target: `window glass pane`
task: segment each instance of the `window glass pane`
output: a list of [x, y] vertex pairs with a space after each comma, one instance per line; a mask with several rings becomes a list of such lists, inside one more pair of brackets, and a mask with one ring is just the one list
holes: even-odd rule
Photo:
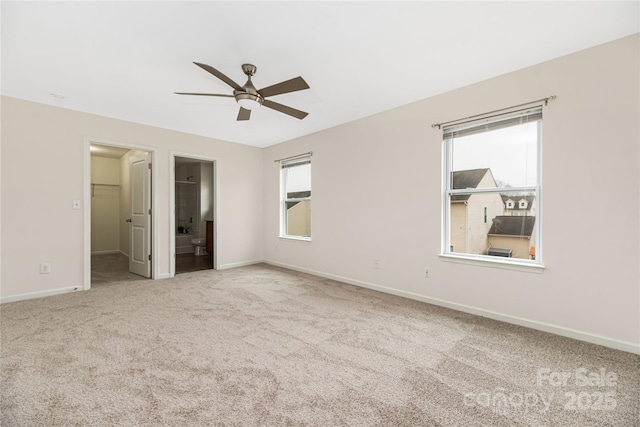
[[281, 169], [284, 194], [283, 193], [282, 210], [283, 225], [282, 234], [285, 236], [302, 237], [311, 237], [311, 162], [307, 159], [293, 161], [283, 165]]
[[[497, 187], [534, 186], [537, 182], [537, 163], [538, 121], [536, 121], [487, 132], [479, 133], [452, 139], [452, 189]], [[454, 173], [458, 171], [470, 171], [475, 170], [475, 174], [467, 173], [463, 175]], [[489, 175], [484, 173], [487, 169], [491, 171]]]
[[[538, 170], [541, 115], [532, 119], [525, 116], [525, 123], [512, 119], [506, 121], [488, 124], [483, 132], [478, 126], [473, 131], [445, 132], [448, 159], [446, 172], [449, 177], [447, 231], [443, 247], [452, 253], [535, 260], [538, 234], [537, 190], [539, 186]], [[455, 190], [469, 190], [464, 192]]]
[[309, 199], [304, 201], [296, 202], [285, 202], [286, 210], [285, 208], [285, 213], [286, 235], [290, 236], [309, 237], [311, 236], [310, 209], [310, 203]]

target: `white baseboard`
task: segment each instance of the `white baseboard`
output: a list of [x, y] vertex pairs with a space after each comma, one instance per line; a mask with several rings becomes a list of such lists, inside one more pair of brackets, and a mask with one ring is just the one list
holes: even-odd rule
[[13, 302], [31, 299], [46, 297], [68, 293], [83, 290], [83, 286], [78, 286], [76, 287], [70, 287], [62, 288], [46, 291], [33, 292], [6, 297], [0, 298], [0, 304], [8, 303]]
[[640, 344], [615, 339], [533, 320], [457, 303], [400, 290], [363, 281], [281, 263], [269, 260], [265, 260], [262, 262], [275, 266], [306, 273], [366, 288], [451, 309], [525, 327], [603, 346], [636, 354], [640, 354]]
[[158, 280], [171, 278], [171, 277], [170, 273], [159, 273], [157, 277], [154, 279]]
[[260, 260], [256, 260], [254, 261], [249, 261], [233, 263], [219, 265], [217, 269], [217, 270], [221, 270], [240, 267], [246, 266], [253, 265], [265, 262], [266, 261]]

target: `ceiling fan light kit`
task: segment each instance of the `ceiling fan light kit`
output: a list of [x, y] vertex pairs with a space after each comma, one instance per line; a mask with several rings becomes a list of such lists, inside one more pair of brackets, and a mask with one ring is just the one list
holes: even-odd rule
[[243, 108], [250, 110], [256, 109], [262, 105], [263, 99], [258, 95], [254, 95], [246, 93], [239, 93], [235, 95], [237, 103]]
[[244, 86], [240, 86], [224, 74], [212, 67], [205, 64], [194, 62], [194, 64], [202, 68], [221, 80], [234, 89], [233, 95], [204, 93], [178, 92], [173, 93], [183, 95], [209, 96], [222, 97], [234, 97], [240, 108], [237, 119], [238, 121], [249, 120], [251, 111], [258, 108], [263, 105], [267, 107], [299, 119], [306, 117], [308, 113], [265, 99], [267, 97], [302, 90], [309, 89], [309, 87], [302, 77], [298, 77], [258, 90], [257, 90], [250, 79], [257, 72], [257, 67], [252, 64], [242, 64], [242, 71], [249, 77]]

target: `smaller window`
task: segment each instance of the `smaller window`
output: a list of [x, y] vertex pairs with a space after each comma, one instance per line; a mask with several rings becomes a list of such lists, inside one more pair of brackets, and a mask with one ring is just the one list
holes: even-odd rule
[[311, 235], [311, 160], [310, 155], [307, 155], [286, 161], [281, 161], [281, 225], [280, 236], [305, 239], [310, 241]]
[[487, 207], [484, 207], [484, 222], [486, 225], [487, 221]]
[[522, 209], [526, 209], [527, 207], [527, 201], [523, 199], [519, 201], [519, 208]]
[[509, 209], [513, 209], [514, 207], [514, 202], [511, 200], [510, 199], [507, 203], [507, 208]]

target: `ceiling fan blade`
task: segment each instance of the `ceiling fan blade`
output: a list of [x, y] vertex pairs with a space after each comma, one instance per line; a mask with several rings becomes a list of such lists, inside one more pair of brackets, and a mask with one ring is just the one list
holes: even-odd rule
[[219, 71], [209, 65], [200, 63], [194, 62], [194, 64], [202, 68], [221, 80], [236, 90], [242, 90], [242, 87], [240, 86], [228, 77]]
[[301, 119], [305, 118], [309, 114], [307, 113], [287, 106], [268, 100], [264, 100], [262, 105], [275, 110], [289, 115], [296, 118]]
[[250, 119], [251, 112], [252, 111], [241, 107], [240, 108], [237, 118], [237, 121], [245, 121]]
[[258, 91], [263, 98], [281, 94], [288, 93], [301, 90], [309, 89], [309, 86], [306, 82], [302, 77], [297, 77], [265, 88]]
[[234, 95], [220, 94], [204, 93], [200, 93], [180, 92], [174, 92], [174, 94], [183, 95], [188, 95], [205, 96], [224, 97], [234, 97]]

